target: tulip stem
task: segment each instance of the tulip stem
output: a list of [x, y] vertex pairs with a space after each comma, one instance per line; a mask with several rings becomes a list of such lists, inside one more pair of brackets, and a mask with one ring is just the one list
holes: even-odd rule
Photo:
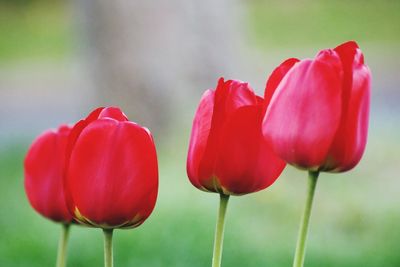
[[229, 195], [226, 195], [221, 193], [220, 196], [220, 202], [217, 221], [215, 235], [214, 243], [214, 247], [212, 263], [212, 267], [219, 267], [221, 266], [221, 262], [223, 246], [224, 229], [225, 225], [225, 217], [228, 203], [229, 199]]
[[112, 243], [113, 229], [103, 229], [104, 237], [104, 257], [105, 267], [113, 267], [113, 252]]
[[69, 230], [70, 224], [62, 224], [61, 235], [59, 240], [57, 257], [56, 266], [57, 267], [64, 267], [66, 266], [67, 242], [68, 244]]
[[297, 243], [294, 260], [293, 267], [301, 267], [304, 265], [304, 261], [306, 248], [306, 243], [307, 237], [312, 206], [316, 185], [319, 174], [319, 171], [309, 171], [308, 182], [308, 189], [305, 207], [303, 213], [297, 241]]

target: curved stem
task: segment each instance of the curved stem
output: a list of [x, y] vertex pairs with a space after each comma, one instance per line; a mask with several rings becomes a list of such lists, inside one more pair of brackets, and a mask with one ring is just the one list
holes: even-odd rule
[[104, 266], [107, 267], [113, 267], [113, 256], [112, 241], [113, 229], [103, 229], [104, 237]]
[[293, 267], [302, 267], [304, 263], [305, 254], [306, 248], [306, 243], [309, 225], [310, 216], [311, 214], [312, 206], [315, 190], [316, 185], [319, 173], [318, 171], [314, 172], [309, 170], [308, 183], [308, 189], [305, 207], [304, 210], [299, 231], [297, 243], [294, 260]]
[[62, 267], [66, 266], [66, 258], [67, 246], [69, 234], [69, 230], [70, 224], [62, 224], [62, 226], [61, 235], [59, 240], [57, 258], [56, 267]]
[[220, 202], [218, 215], [216, 227], [214, 243], [214, 247], [212, 263], [212, 267], [220, 267], [221, 265], [221, 261], [223, 246], [223, 241], [225, 222], [225, 216], [227, 208], [229, 197], [229, 195], [220, 194]]

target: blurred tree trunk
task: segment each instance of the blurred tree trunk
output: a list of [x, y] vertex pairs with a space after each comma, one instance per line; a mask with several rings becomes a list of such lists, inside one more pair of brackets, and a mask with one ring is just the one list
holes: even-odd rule
[[161, 135], [170, 123], [171, 113], [183, 110], [176, 106], [183, 105], [187, 98], [214, 85], [218, 76], [229, 75], [236, 63], [235, 58], [238, 37], [236, 16], [237, 12], [234, 8], [236, 1], [230, 0], [172, 0], [168, 1], [124, 0], [88, 0], [76, 2], [82, 15], [84, 28], [83, 33], [85, 48], [96, 92], [96, 104], [121, 106], [131, 119], [150, 128], [157, 135]]

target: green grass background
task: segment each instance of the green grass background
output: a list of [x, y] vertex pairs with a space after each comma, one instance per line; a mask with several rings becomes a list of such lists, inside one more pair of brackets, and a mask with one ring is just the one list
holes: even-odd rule
[[[311, 225], [306, 262], [307, 267], [335, 266], [354, 267], [400, 267], [400, 234], [399, 127], [388, 123], [376, 123], [385, 118], [372, 114], [371, 132], [366, 152], [362, 162], [353, 170], [344, 174], [322, 174], [318, 183]], [[185, 172], [186, 151], [190, 122], [186, 120], [178, 136], [158, 146], [160, 161], [160, 190], [158, 202], [153, 214], [140, 228], [131, 230], [116, 230], [114, 238], [115, 266], [144, 266], [148, 267], [165, 266], [210, 266], [214, 231], [218, 201], [218, 195], [199, 191], [190, 185]], [[395, 50], [398, 45], [400, 36], [400, 1], [249, 1], [248, 6], [249, 31], [255, 47], [261, 50], [276, 49], [329, 47], [351, 38], [381, 48], [386, 55], [388, 46]], [[283, 174], [275, 184], [265, 191], [241, 197], [232, 197], [228, 208], [223, 266], [276, 267], [291, 266], [299, 222], [306, 190], [306, 173], [287, 166]], [[26, 199], [23, 187], [23, 158], [30, 140], [16, 140], [0, 148], [0, 266], [13, 267], [29, 266], [33, 267], [54, 266], [60, 226], [43, 218], [33, 211]], [[64, 60], [73, 53], [71, 26], [64, 1], [20, 1], [19, 6], [3, 0], [0, 4], [0, 62], [4, 65], [34, 59], [38, 60], [49, 59]], [[101, 266], [103, 262], [102, 249], [102, 234], [100, 230], [74, 226], [71, 229], [68, 266]]]

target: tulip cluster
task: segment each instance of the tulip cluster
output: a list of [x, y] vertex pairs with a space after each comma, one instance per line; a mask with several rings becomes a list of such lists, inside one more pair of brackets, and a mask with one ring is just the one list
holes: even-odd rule
[[[226, 212], [229, 198], [264, 190], [274, 183], [288, 164], [309, 172], [309, 187], [294, 259], [294, 267], [303, 266], [308, 228], [317, 179], [320, 172], [342, 172], [350, 170], [358, 164], [366, 147], [368, 125], [370, 93], [370, 71], [364, 63], [363, 55], [356, 42], [347, 42], [335, 48], [320, 51], [314, 59], [299, 60], [294, 58], [287, 59], [273, 71], [266, 84], [264, 97], [256, 95], [248, 83], [220, 78], [215, 88], [204, 92], [194, 117], [187, 158], [187, 174], [192, 185], [203, 191], [219, 193], [220, 203], [216, 228], [212, 266], [219, 267], [221, 263]], [[150, 215], [155, 207], [158, 191], [158, 165], [154, 140], [149, 130], [129, 120], [119, 108], [110, 107], [96, 109], [73, 126], [63, 125], [56, 130], [46, 131], [33, 142], [25, 158], [25, 190], [32, 207], [43, 216], [63, 225], [58, 257], [57, 266], [64, 266], [69, 225], [80, 224], [103, 229], [105, 240], [105, 267], [112, 266], [112, 233], [115, 228], [133, 228], [142, 224]]]
[[73, 127], [62, 126], [57, 130], [51, 130], [44, 133], [35, 140], [28, 152], [25, 161], [25, 187], [28, 198], [34, 209], [47, 218], [64, 224], [64, 240], [60, 241], [60, 248], [57, 266], [64, 266], [66, 232], [70, 223], [77, 223], [104, 229], [105, 236], [105, 256], [106, 266], [112, 266], [111, 236], [114, 228], [134, 228], [143, 223], [150, 215], [155, 205], [158, 191], [158, 167], [155, 146], [152, 136], [148, 129], [129, 121], [123, 112], [117, 108], [97, 108], [86, 118], [76, 123]]
[[312, 204], [317, 178], [320, 171], [343, 172], [352, 169], [360, 160], [366, 146], [369, 111], [370, 83], [370, 72], [364, 61], [363, 55], [356, 42], [347, 42], [333, 49], [322, 50], [314, 59], [299, 60], [293, 57], [285, 61], [273, 71], [267, 82], [264, 97], [256, 96], [247, 83], [232, 80], [228, 81], [220, 80], [215, 90], [207, 90], [202, 97], [194, 118], [187, 160], [187, 174], [192, 184], [201, 190], [220, 194], [220, 208], [218, 216], [214, 245], [213, 267], [220, 267], [225, 216], [229, 195], [241, 195], [265, 189], [275, 181], [287, 163], [301, 169], [309, 170], [309, 189], [299, 235], [294, 262], [295, 267], [303, 266], [305, 250], [305, 244]]

